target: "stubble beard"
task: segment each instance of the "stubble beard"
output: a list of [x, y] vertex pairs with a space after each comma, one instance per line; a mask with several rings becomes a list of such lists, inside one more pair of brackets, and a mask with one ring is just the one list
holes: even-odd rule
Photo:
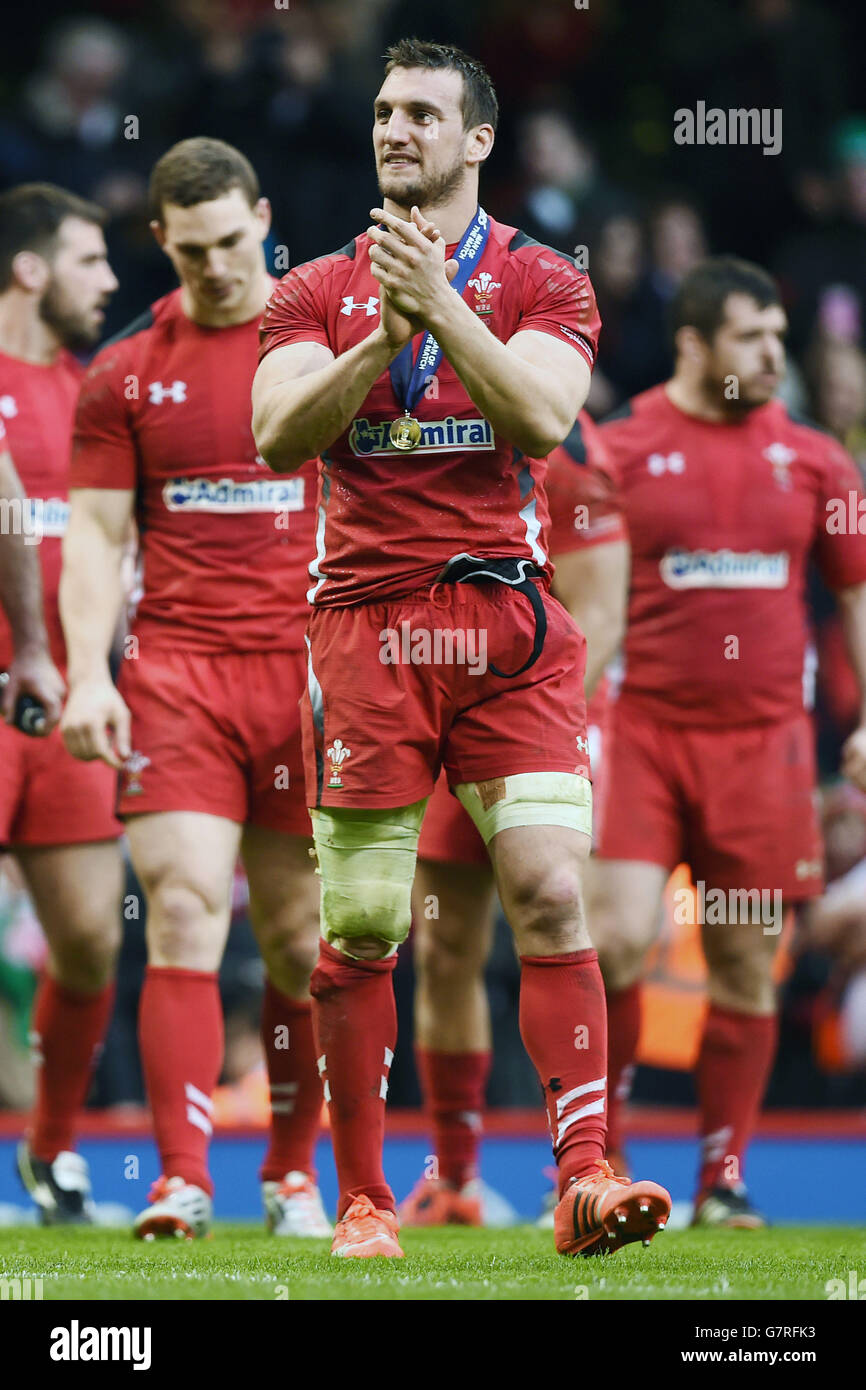
[[379, 179], [380, 194], [408, 212], [414, 204], [421, 209], [435, 207], [447, 202], [459, 191], [466, 177], [466, 166], [462, 158], [455, 161], [451, 168], [426, 178], [421, 178], [408, 185], [404, 184], [392, 192], [386, 187], [387, 173], [387, 164]]
[[38, 312], [41, 319], [56, 336], [64, 348], [75, 351], [91, 347], [98, 341], [100, 328], [98, 324], [88, 324], [81, 312], [75, 310], [64, 301], [64, 296], [57, 280], [52, 278], [39, 303]]

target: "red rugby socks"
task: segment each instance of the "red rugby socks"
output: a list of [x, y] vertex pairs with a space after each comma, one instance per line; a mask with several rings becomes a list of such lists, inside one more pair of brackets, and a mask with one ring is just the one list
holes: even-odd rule
[[113, 982], [93, 993], [81, 993], [61, 985], [46, 972], [42, 977], [36, 996], [32, 1027], [33, 1050], [38, 1063], [37, 1095], [29, 1143], [36, 1157], [50, 1163], [59, 1152], [73, 1148], [75, 1124], [86, 1097], [92, 1074], [112, 1012], [115, 991]]
[[745, 1151], [755, 1125], [774, 1059], [777, 1039], [777, 1020], [775, 1015], [751, 1015], [712, 1004], [708, 1012], [697, 1067], [697, 1086], [699, 1102], [702, 1155], [698, 1187], [699, 1194], [716, 1185], [731, 1186], [741, 1181]]
[[607, 1145], [608, 1151], [621, 1151], [624, 1143], [623, 1126], [623, 1115], [632, 1080], [641, 1024], [641, 984], [637, 982], [623, 990], [607, 990], [608, 1049], [608, 1086]]
[[224, 1050], [223, 1015], [216, 973], [167, 967], [148, 966], [140, 1000], [139, 1021], [139, 1045], [163, 1173], [167, 1178], [178, 1176], [212, 1194], [213, 1188], [207, 1164], [213, 1110], [212, 1093], [218, 1081]]
[[388, 1078], [397, 1036], [397, 1021], [392, 978], [397, 953], [385, 960], [363, 961], [348, 957], [323, 941], [311, 984], [318, 1065], [328, 1103], [333, 1146], [340, 1190], [338, 1221], [356, 1196], [365, 1193], [378, 1208], [397, 1211], [393, 1194], [384, 1177], [383, 1148]]
[[311, 1001], [295, 1001], [281, 992], [268, 980], [266, 984], [261, 1017], [261, 1035], [267, 1061], [271, 1108], [269, 1146], [260, 1171], [261, 1179], [279, 1181], [289, 1172], [302, 1171], [315, 1178], [314, 1150], [319, 1131], [322, 1106], [322, 1085], [317, 1071]]
[[432, 1121], [434, 1148], [438, 1163], [438, 1177], [458, 1188], [477, 1176], [479, 1146], [482, 1128], [485, 1088], [491, 1062], [490, 1051], [450, 1053], [416, 1046], [416, 1062], [425, 1102]]
[[561, 1194], [571, 1179], [593, 1171], [594, 1161], [605, 1156], [607, 1025], [604, 989], [595, 949], [586, 949], [562, 955], [547, 957], [521, 957], [520, 1028], [523, 1041], [541, 1079], [559, 1176]]

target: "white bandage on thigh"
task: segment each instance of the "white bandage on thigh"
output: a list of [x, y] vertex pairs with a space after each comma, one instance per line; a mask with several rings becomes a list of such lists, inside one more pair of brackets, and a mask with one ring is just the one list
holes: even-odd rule
[[411, 890], [415, 873], [418, 839], [428, 797], [409, 806], [383, 810], [316, 808], [310, 810], [319, 873], [322, 879], [321, 914], [321, 935], [330, 943], [342, 938], [373, 937], [398, 945], [407, 938], [411, 923]]
[[577, 774], [558, 772], [540, 772], [515, 774], [478, 783], [464, 783], [454, 787], [454, 792], [471, 818], [486, 844], [501, 830], [532, 825], [561, 826], [592, 834], [592, 787], [587, 779]]

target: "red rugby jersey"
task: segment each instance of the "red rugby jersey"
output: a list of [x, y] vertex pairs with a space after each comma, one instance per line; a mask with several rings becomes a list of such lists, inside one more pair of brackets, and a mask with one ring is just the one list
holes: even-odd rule
[[[465, 552], [482, 557], [530, 558], [550, 572], [544, 537], [549, 524], [543, 486], [545, 463], [529, 459], [495, 433], [473, 403], [445, 358], [413, 412], [424, 430], [423, 441], [413, 452], [403, 453], [390, 446], [387, 427], [403, 412], [387, 369], [376, 382], [349, 428], [324, 452], [319, 467], [317, 550], [310, 600], [323, 605], [339, 605], [397, 596], [432, 583], [449, 559]], [[491, 220], [488, 241], [462, 296], [502, 342], [519, 330], [536, 329], [571, 344], [593, 365], [600, 322], [591, 283], [568, 256], [535, 242], [516, 229]], [[263, 320], [261, 355], [292, 343], [321, 342], [338, 357], [368, 336], [378, 324], [380, 285], [371, 274], [365, 233], [339, 251], [293, 269], [277, 285]], [[422, 340], [420, 335], [412, 343], [416, 354]]]
[[606, 448], [598, 427], [585, 410], [580, 413], [568, 438], [548, 455], [545, 487], [550, 517], [548, 548], [552, 557], [597, 545], [627, 539], [627, 531], [618, 500]]
[[716, 726], [778, 719], [802, 709], [807, 700], [808, 615], [805, 597], [806, 564], [812, 556], [828, 586], [837, 589], [866, 581], [866, 538], [855, 527], [840, 535], [830, 522], [836, 501], [860, 497], [859, 475], [851, 458], [833, 438], [791, 415], [778, 399], [752, 411], [737, 423], [710, 423], [681, 412], [661, 385], [636, 397], [600, 430], [609, 455], [631, 544], [632, 566], [623, 694], [638, 697], [651, 716], [678, 723]]
[[232, 327], [210, 328], [195, 324], [182, 312], [180, 288], [167, 295], [95, 357], [82, 386], [76, 418], [71, 477], [73, 488], [134, 489], [145, 579], [133, 629], [151, 644], [202, 651], [291, 649], [302, 646], [307, 614], [308, 565], [313, 555], [315, 463], [311, 461], [291, 477], [276, 478], [258, 457], [251, 430], [251, 386], [256, 367], [259, 317]]
[[[67, 523], [71, 432], [82, 369], [73, 355], [63, 351], [52, 365], [32, 364], [0, 352], [0, 416], [6, 428], [6, 443], [30, 504], [30, 526], [34, 537], [41, 536], [38, 546], [41, 563], [45, 617], [52, 658], [61, 669], [65, 667], [65, 648], [58, 606], [58, 589], [61, 565], [62, 539]], [[10, 627], [4, 613], [0, 609], [0, 670], [9, 666], [13, 653]]]
[[[558, 556], [605, 544], [627, 540], [627, 531], [618, 500], [605, 444], [598, 428], [586, 411], [581, 411], [570, 434], [564, 442], [548, 456], [546, 487], [550, 516], [549, 550], [555, 565]], [[586, 718], [589, 727], [603, 723], [608, 705], [610, 688], [607, 676], [602, 676], [588, 702]], [[593, 767], [597, 766], [601, 748], [596, 746], [592, 754]]]

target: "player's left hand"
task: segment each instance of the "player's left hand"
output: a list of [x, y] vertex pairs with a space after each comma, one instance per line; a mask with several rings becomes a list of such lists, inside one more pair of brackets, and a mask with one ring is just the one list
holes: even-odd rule
[[409, 318], [425, 326], [458, 270], [456, 259], [446, 260], [444, 239], [434, 224], [424, 219], [417, 206], [411, 208], [411, 220], [407, 221], [381, 209], [373, 208], [370, 215], [384, 226], [373, 225], [369, 228], [371, 273], [387, 291], [393, 306]]
[[866, 792], [866, 725], [861, 725], [846, 739], [842, 750], [841, 771], [844, 777], [860, 790]]

